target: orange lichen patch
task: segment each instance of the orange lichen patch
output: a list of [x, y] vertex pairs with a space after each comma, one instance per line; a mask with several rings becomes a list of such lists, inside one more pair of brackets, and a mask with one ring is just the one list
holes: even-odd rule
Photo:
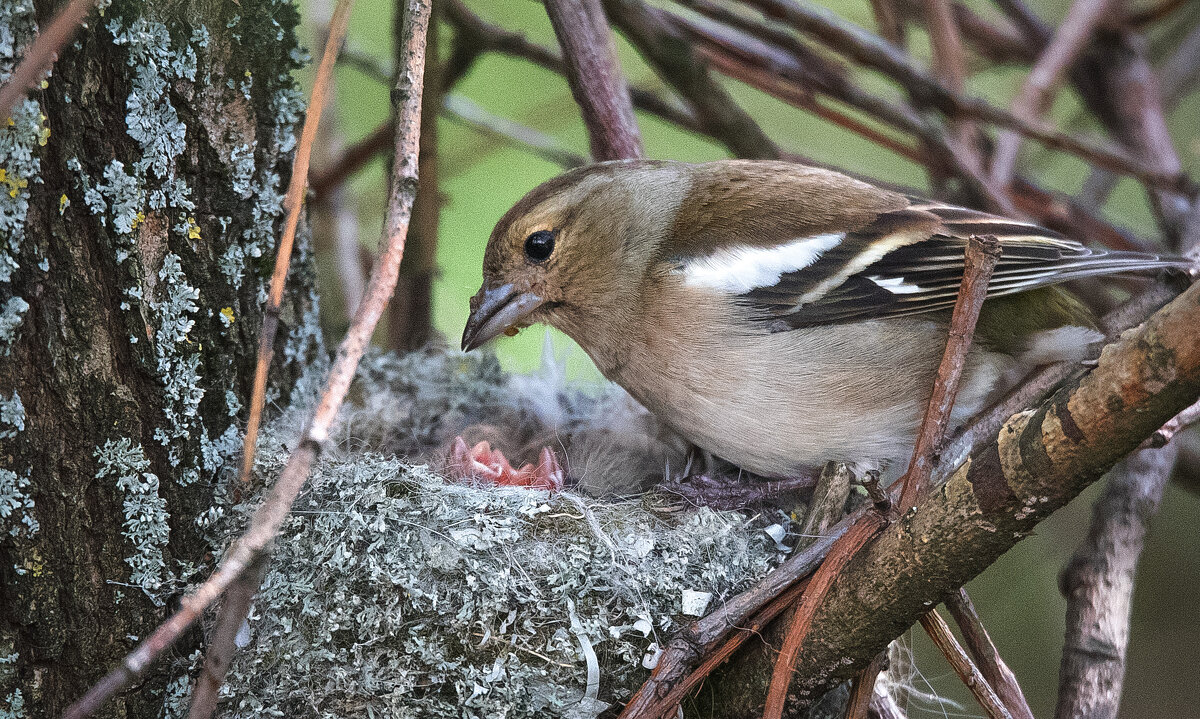
[[529, 463], [515, 469], [501, 451], [492, 449], [489, 442], [482, 441], [470, 448], [460, 435], [452, 443], [447, 462], [448, 474], [455, 480], [481, 480], [499, 486], [513, 486], [556, 491], [563, 489], [565, 474], [552, 449], [542, 448], [537, 466]]

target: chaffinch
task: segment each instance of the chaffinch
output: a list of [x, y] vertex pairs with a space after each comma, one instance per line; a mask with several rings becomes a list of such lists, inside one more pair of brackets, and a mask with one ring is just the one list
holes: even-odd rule
[[499, 220], [485, 250], [482, 288], [473, 298], [461, 346], [468, 351], [498, 335], [539, 321], [558, 328], [579, 343], [602, 372], [693, 444], [758, 475], [780, 478], [799, 477], [830, 460], [900, 466], [908, 459], [945, 343], [949, 317], [963, 273], [966, 237], [987, 234], [998, 236], [1003, 252], [991, 281], [956, 406], [955, 422], [970, 416], [1009, 378], [1018, 377], [1038, 363], [1083, 357], [1101, 337], [1086, 306], [1058, 282], [1118, 272], [1193, 267], [1190, 261], [1141, 253], [1094, 250], [1033, 224], [899, 194], [828, 170], [784, 162], [731, 160], [697, 164], [662, 161], [616, 161], [575, 169], [532, 190]]

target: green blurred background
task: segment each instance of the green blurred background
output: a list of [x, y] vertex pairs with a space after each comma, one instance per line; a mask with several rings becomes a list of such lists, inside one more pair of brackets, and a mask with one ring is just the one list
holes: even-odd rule
[[[1122, 717], [1200, 717], [1200, 623], [1197, 618], [1200, 589], [1200, 497], [1170, 485], [1148, 541], [1138, 581]], [[560, 167], [445, 117], [438, 123], [442, 210], [437, 256], [439, 271], [432, 294], [435, 326], [455, 344], [467, 315], [467, 300], [479, 286], [482, 251], [492, 225], [508, 207], [534, 186], [560, 172]], [[1057, 588], [1056, 577], [1085, 533], [1093, 503], [1101, 487], [1099, 483], [972, 583], [969, 589], [1002, 654], [1015, 671], [1038, 717], [1053, 715], [1066, 605]], [[522, 60], [486, 54], [454, 90], [489, 111], [542, 131], [581, 155], [587, 154], [587, 137], [564, 79]], [[924, 170], [851, 134], [734, 81], [725, 84], [782, 148], [892, 183], [927, 188]], [[386, 119], [389, 88], [348, 66], [337, 72], [337, 97], [327, 116], [345, 141], [360, 139]], [[956, 701], [959, 706], [913, 703], [910, 716], [981, 716], [980, 710], [921, 632], [909, 632], [920, 672], [916, 687]], [[638, 113], [648, 157], [698, 161], [726, 157], [723, 147]], [[348, 183], [348, 200], [355, 204], [362, 244], [372, 250], [378, 239], [385, 199], [384, 163], [377, 159]], [[349, 47], [372, 55], [390, 68], [392, 5], [384, 0], [358, 0], [351, 25]], [[468, 5], [485, 18], [550, 46], [555, 40], [541, 3], [530, 0], [475, 0]], [[1026, 171], [1050, 188], [1077, 193], [1089, 172], [1084, 163], [1026, 142], [1023, 160]], [[1133, 181], [1122, 180], [1104, 210], [1111, 220], [1151, 238], [1156, 234], [1144, 193]], [[1193, 177], [1200, 167], [1200, 95], [1192, 94], [1170, 117], [1178, 150]], [[337, 339], [346, 325], [332, 251], [319, 237], [318, 248], [323, 322], [330, 336]], [[983, 68], [983, 61], [974, 61], [970, 90], [1006, 106], [1027, 71], [1022, 68]], [[518, 372], [538, 366], [545, 333], [535, 328], [494, 345], [505, 366]], [[1069, 87], [1059, 93], [1052, 115], [1077, 132], [1095, 130], [1081, 115], [1079, 99]], [[623, 69], [635, 85], [666, 90], [626, 42], [618, 40]], [[581, 382], [599, 381], [587, 358], [564, 337], [555, 336], [554, 347], [569, 356], [570, 373]], [[874, 29], [869, 0], [843, 0], [823, 4], [854, 23]], [[870, 89], [901, 99], [901, 90], [875, 75], [860, 72], [860, 80]], [[1045, 20], [1058, 23], [1067, 3], [1031, 2]], [[927, 60], [928, 42], [921, 28], [910, 24], [910, 48]], [[984, 2], [969, 2], [985, 17], [997, 16], [993, 7]], [[307, 20], [322, 16], [321, 8], [301, 3]], [[440, 27], [443, 57], [450, 44], [450, 29]], [[1162, 38], [1160, 53], [1172, 50], [1170, 38]]]

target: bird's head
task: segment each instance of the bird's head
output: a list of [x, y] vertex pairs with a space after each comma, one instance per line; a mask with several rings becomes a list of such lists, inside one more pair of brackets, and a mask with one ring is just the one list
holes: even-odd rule
[[617, 161], [577, 168], [532, 190], [499, 220], [487, 244], [483, 265], [483, 285], [471, 301], [471, 311], [462, 340], [463, 350], [470, 351], [502, 333], [540, 322], [562, 329], [580, 341], [578, 334], [599, 321], [616, 320], [632, 301], [660, 231], [670, 220], [669, 209], [655, 202], [663, 195], [663, 172], [670, 173], [673, 163]]

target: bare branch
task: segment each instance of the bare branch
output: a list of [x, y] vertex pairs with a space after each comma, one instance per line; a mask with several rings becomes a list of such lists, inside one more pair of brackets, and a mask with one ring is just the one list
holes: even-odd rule
[[778, 148], [750, 115], [737, 104], [723, 87], [714, 80], [690, 43], [676, 30], [661, 20], [657, 10], [646, 6], [638, 0], [605, 0], [608, 12], [613, 22], [649, 63], [691, 106], [705, 131], [723, 143], [739, 158], [776, 159], [780, 157]]
[[781, 719], [788, 696], [788, 689], [794, 674], [799, 651], [809, 633], [816, 613], [835, 581], [839, 579], [844, 568], [886, 525], [886, 518], [880, 513], [872, 510], [864, 513], [830, 549], [827, 557], [810, 580], [798, 605], [789, 622], [774, 668], [763, 713], [763, 719]]
[[880, 71], [899, 82], [914, 96], [951, 115], [963, 115], [1010, 129], [1034, 139], [1049, 148], [1071, 153], [1095, 165], [1137, 178], [1144, 183], [1158, 188], [1179, 190], [1191, 188], [1190, 182], [1185, 176], [1159, 173], [1146, 168], [1120, 148], [1097, 144], [1058, 130], [1039, 120], [1029, 120], [975, 97], [965, 97], [946, 88], [901, 50], [860, 28], [844, 21], [825, 9], [789, 0], [742, 0], [770, 17], [779, 19], [803, 33], [810, 35], [831, 49], [867, 67]]
[[634, 115], [629, 93], [617, 62], [615, 45], [599, 0], [547, 0], [545, 6], [566, 59], [568, 81], [589, 133], [592, 156], [599, 161], [638, 158], [643, 154], [641, 139]]
[[1015, 719], [1035, 719], [1014, 674], [1001, 657], [991, 638], [983, 625], [965, 588], [961, 588], [946, 599], [945, 604], [961, 631], [969, 653], [975, 664]]
[[[968, 455], [938, 491], [929, 493], [916, 510], [890, 526], [848, 565], [817, 614], [790, 693], [803, 701], [812, 699], [837, 682], [850, 677], [928, 609], [926, 603], [940, 600], [981, 572], [1049, 515], [1101, 476], [1148, 435], [1200, 396], [1200, 344], [1195, 343], [1195, 328], [1200, 320], [1200, 283], [1106, 349], [1095, 369], [1067, 381], [1049, 398], [1008, 418]], [[764, 631], [764, 648], [755, 646], [718, 676], [709, 678], [729, 699], [714, 706], [714, 717], [743, 716], [750, 698], [730, 688], [752, 685], [750, 677], [762, 675], [775, 656], [770, 644], [780, 641], [778, 622]], [[943, 454], [943, 461], [957, 460], [959, 451], [953, 444]]]
[[77, 719], [95, 713], [105, 700], [134, 681], [201, 616], [204, 611], [264, 553], [286, 519], [322, 446], [329, 440], [329, 431], [346, 396], [358, 363], [394, 289], [417, 184], [417, 162], [425, 40], [430, 9], [428, 0], [408, 0], [408, 17], [403, 68], [392, 96], [397, 107], [396, 147], [382, 247], [370, 277], [367, 292], [352, 325], [339, 348], [318, 405], [309, 424], [263, 503], [257, 508], [245, 533], [229, 548], [215, 572], [192, 593], [181, 600], [181, 608], [136, 647], [123, 661], [64, 714], [67, 719]]
[[1142, 448], [1146, 449], [1164, 447], [1180, 432], [1200, 422], [1200, 402], [1189, 407], [1165, 424], [1143, 443]]
[[1174, 446], [1134, 453], [1112, 475], [1101, 498], [1096, 503], [1088, 536], [1059, 578], [1060, 588], [1068, 602], [1065, 640], [1060, 673], [1059, 694], [1055, 716], [1059, 719], [1082, 716], [1116, 718], [1121, 696], [1135, 576], [1149, 522], [1155, 516], [1177, 455]]
[[955, 672], [967, 687], [991, 719], [1013, 719], [1012, 715], [1004, 705], [994, 690], [965, 652], [940, 614], [934, 609], [923, 615], [919, 621], [933, 642], [943, 654]]
[[274, 346], [294, 241], [304, 201], [304, 193], [307, 182], [312, 148], [326, 100], [337, 55], [345, 36], [353, 0], [339, 0], [329, 25], [329, 34], [314, 83], [309, 109], [306, 114], [284, 203], [287, 212], [283, 231], [277, 253], [261, 330], [246, 433], [244, 437], [242, 462], [239, 474], [239, 482], [243, 487], [249, 483], [253, 469], [257, 439], [262, 419], [266, 390], [267, 376], [273, 357]]
[[883, 669], [887, 659], [887, 652], [883, 651], [852, 679], [849, 697], [846, 704], [845, 719], [867, 719], [870, 703], [874, 696], [874, 689], [878, 676]]
[[75, 33], [95, 4], [95, 0], [71, 0], [25, 50], [22, 59], [8, 79], [0, 88], [0, 120], [10, 117], [12, 110], [28, 91], [36, 87], [57, 57], [58, 53]]
[[[778, 593], [773, 599], [756, 587], [734, 599], [735, 603], [751, 594], [766, 605], [748, 622], [749, 612], [727, 614], [723, 624], [721, 618], [710, 619], [713, 615], [700, 619], [681, 637], [676, 637], [666, 647], [652, 675], [626, 705], [621, 715], [622, 719], [657, 719], [669, 713], [716, 668], [725, 661], [749, 638], [755, 636], [773, 619], [800, 599], [809, 583], [805, 578], [789, 588], [785, 584], [777, 583]], [[835, 539], [845, 532], [844, 528], [835, 533], [834, 526], [843, 514], [850, 487], [851, 473], [845, 465], [830, 463], [824, 469], [813, 492], [813, 496], [791, 559], [787, 562], [791, 576], [802, 576], [811, 572], [819, 560], [805, 559], [819, 554], [823, 557]], [[706, 657], [693, 672], [688, 672], [689, 664], [697, 659], [697, 649], [705, 650]], [[706, 645], [699, 648], [692, 640]], [[728, 640], [721, 641], [734, 629]]]
[[444, 103], [446, 115], [452, 119], [479, 132], [503, 141], [532, 154], [565, 168], [577, 167], [588, 163], [589, 159], [565, 147], [555, 138], [504, 117], [492, 114], [464, 95], [452, 94], [446, 96]]
[[918, 433], [910, 464], [900, 482], [902, 488], [897, 509], [902, 514], [916, 506], [928, 488], [933, 467], [947, 432], [950, 418], [978, 318], [994, 268], [1000, 257], [1001, 248], [998, 240], [994, 236], [972, 237], [967, 243], [964, 274], [951, 319], [946, 348], [939, 366], [927, 409]]
[[[1117, 0], [1075, 0], [1066, 17], [1030, 72], [1012, 104], [1013, 115], [1026, 121], [1038, 120], [1048, 109], [1059, 84], [1085, 47], [1097, 25], [1114, 9]], [[1001, 134], [997, 141], [992, 163], [991, 174], [994, 181], [1001, 185], [1009, 184], [1014, 174], [1021, 137], [1012, 131]]]

